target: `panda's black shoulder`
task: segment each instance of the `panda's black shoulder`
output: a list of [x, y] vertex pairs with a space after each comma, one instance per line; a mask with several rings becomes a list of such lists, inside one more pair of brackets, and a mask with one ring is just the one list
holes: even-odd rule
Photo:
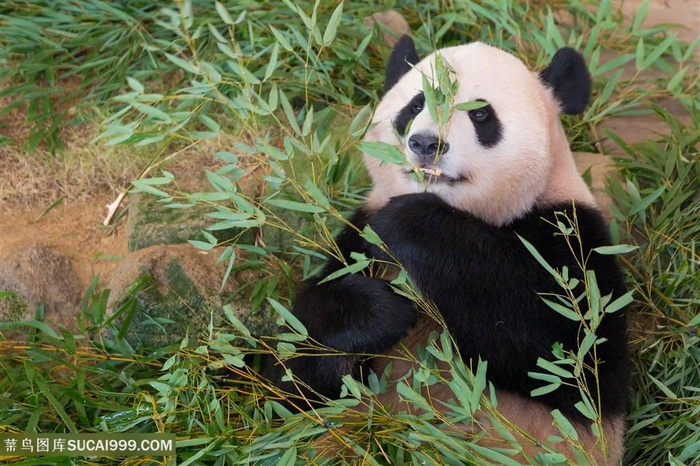
[[[512, 223], [511, 228], [527, 239], [531, 239], [537, 242], [551, 240], [551, 234], [563, 229], [571, 229], [571, 234], [580, 239], [589, 249], [610, 244], [610, 238], [607, 223], [602, 214], [597, 208], [580, 203], [570, 202], [559, 203], [535, 206], [530, 212]], [[558, 236], [564, 236], [563, 232]]]
[[[532, 244], [535, 248], [552, 266], [559, 267], [565, 265], [578, 270], [583, 263], [586, 269], [594, 271], [604, 293], [612, 292], [616, 295], [622, 294], [625, 290], [623, 275], [615, 256], [600, 254], [594, 249], [612, 244], [607, 221], [597, 208], [579, 203], [563, 202], [557, 204], [542, 206], [537, 206], [526, 215], [514, 222], [510, 227], [520, 236]], [[579, 273], [574, 269], [575, 275]]]

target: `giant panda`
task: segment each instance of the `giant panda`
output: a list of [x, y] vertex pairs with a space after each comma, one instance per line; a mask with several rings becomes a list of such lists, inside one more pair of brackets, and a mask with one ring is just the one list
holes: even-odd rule
[[[387, 63], [384, 93], [364, 140], [390, 143], [405, 155], [405, 164], [387, 163], [366, 155], [365, 162], [373, 183], [366, 201], [336, 238], [337, 254], [328, 260], [321, 274], [303, 283], [295, 298], [292, 313], [306, 327], [310, 340], [327, 349], [286, 361], [275, 382], [282, 389], [301, 396], [295, 406], [311, 407], [324, 397], [339, 397], [345, 374], [360, 378], [370, 369], [382, 374], [388, 359], [366, 355], [390, 355], [399, 349], [421, 345], [439, 324], [418, 309], [415, 302], [391, 287], [384, 267], [370, 268], [323, 282], [325, 278], [351, 263], [353, 251], [384, 264], [394, 258], [406, 271], [424, 299], [435, 306], [465, 361], [487, 360], [487, 380], [496, 388], [498, 411], [520, 429], [518, 439], [530, 439], [522, 454], [534, 456], [537, 444], [557, 432], [549, 412], [557, 408], [573, 423], [584, 446], [598, 464], [616, 464], [621, 457], [630, 373], [624, 310], [605, 316], [596, 334], [606, 340], [597, 346], [599, 386], [592, 395], [602, 414], [605, 443], [591, 434], [590, 423], [573, 405], [581, 399], [578, 389], [564, 386], [544, 396], [532, 397], [530, 392], [544, 384], [527, 375], [538, 370], [537, 358], [551, 359], [554, 344], [575, 352], [583, 338], [581, 323], [558, 314], [543, 301], [543, 296], [562, 293], [561, 287], [519, 239], [528, 240], [554, 270], [568, 269], [570, 277], [583, 278], [577, 257], [586, 259], [585, 269], [594, 270], [601, 295], [616, 298], [626, 293], [623, 279], [615, 258], [592, 250], [610, 244], [607, 227], [591, 193], [578, 173], [558, 115], [582, 113], [589, 98], [591, 81], [582, 57], [570, 47], [559, 50], [545, 69], [535, 73], [509, 52], [478, 42], [438, 50], [457, 82], [456, 102], [484, 101], [483, 108], [453, 112], [446, 127], [439, 128], [426, 107], [423, 82], [434, 78], [436, 53], [420, 61], [412, 39], [405, 35], [396, 45]], [[561, 234], [559, 212], [577, 220], [581, 241]], [[362, 233], [367, 225], [384, 241], [385, 249], [369, 243]], [[411, 368], [398, 358], [393, 362], [391, 378], [399, 379]], [[407, 409], [390, 389], [384, 401], [398, 409]], [[573, 460], [570, 448], [562, 452]], [[587, 311], [585, 296], [579, 303]]]

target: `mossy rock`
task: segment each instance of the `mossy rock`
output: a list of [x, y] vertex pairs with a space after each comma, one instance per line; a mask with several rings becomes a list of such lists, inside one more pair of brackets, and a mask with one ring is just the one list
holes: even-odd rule
[[[135, 307], [130, 310], [134, 314], [130, 318], [127, 340], [133, 345], [138, 346], [158, 347], [180, 342], [188, 333], [197, 336], [206, 329], [213, 310], [205, 298], [188, 277], [178, 260], [173, 257], [167, 265], [165, 272], [167, 283], [163, 284], [157, 282], [146, 267], [140, 268], [143, 275], [151, 284], [132, 298], [135, 300]], [[126, 316], [118, 318], [119, 326], [123, 323]]]
[[[206, 215], [213, 210], [209, 205], [199, 204], [186, 208], [169, 208], [166, 204], [159, 202], [157, 197], [151, 195], [137, 194], [130, 200], [128, 213], [129, 219], [127, 230], [128, 251], [135, 251], [156, 245], [181, 244], [191, 240], [205, 241], [201, 231], [216, 222]], [[214, 236], [220, 241], [228, 240], [242, 233], [239, 229], [229, 229], [213, 232]], [[247, 235], [252, 239], [252, 232]]]
[[[134, 346], [159, 347], [180, 343], [186, 335], [196, 339], [207, 338], [211, 324], [215, 331], [232, 331], [222, 308], [226, 297], [241, 285], [239, 277], [231, 276], [222, 290], [221, 284], [225, 269], [216, 263], [216, 255], [203, 254], [189, 245], [152, 246], [129, 256], [113, 275], [107, 287], [111, 290], [108, 306], [112, 312], [122, 312], [117, 321], [120, 326], [128, 319], [127, 341]], [[232, 305], [236, 317], [247, 326], [253, 335], [270, 334], [274, 329], [274, 322], [267, 312], [254, 313], [248, 303]], [[136, 294], [130, 294], [131, 285], [145, 277], [149, 284]], [[128, 301], [133, 307], [124, 306]]]
[[172, 209], [159, 202], [157, 197], [149, 195], [137, 194], [130, 199], [128, 214], [129, 218], [127, 231], [128, 251], [135, 251], [159, 244], [176, 244], [183, 243], [190, 239], [195, 239], [199, 231], [207, 226], [206, 219], [206, 211], [200, 206], [196, 206], [186, 209]]

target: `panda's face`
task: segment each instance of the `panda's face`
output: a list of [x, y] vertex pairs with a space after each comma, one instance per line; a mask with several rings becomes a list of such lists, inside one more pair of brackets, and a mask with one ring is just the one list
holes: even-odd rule
[[[490, 223], [503, 225], [531, 209], [546, 186], [551, 164], [550, 134], [558, 125], [558, 110], [551, 94], [534, 73], [519, 60], [508, 53], [479, 42], [440, 50], [441, 57], [453, 70], [451, 76], [455, 83], [450, 114], [438, 123], [427, 107], [424, 84], [437, 85], [434, 54], [421, 61], [404, 75], [389, 89], [376, 110], [374, 119], [375, 127], [368, 133], [367, 140], [391, 143], [402, 151], [406, 161], [401, 165], [388, 164], [367, 156], [366, 163], [375, 183], [368, 200], [369, 208], [380, 207], [393, 196], [427, 191], [436, 193], [454, 207], [468, 211]], [[469, 110], [459, 110], [457, 103], [483, 101], [483, 107]]]

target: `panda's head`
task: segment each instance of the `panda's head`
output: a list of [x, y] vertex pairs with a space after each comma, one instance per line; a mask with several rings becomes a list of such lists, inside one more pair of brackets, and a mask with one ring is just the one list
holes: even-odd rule
[[[436, 193], [452, 206], [469, 212], [494, 225], [504, 225], [528, 212], [534, 205], [575, 200], [594, 206], [593, 197], [577, 173], [558, 115], [562, 113], [575, 114], [583, 111], [590, 94], [590, 78], [581, 56], [570, 48], [559, 50], [547, 68], [538, 73], [531, 71], [516, 57], [500, 49], [478, 42], [439, 50], [420, 61], [412, 40], [407, 35], [397, 43], [387, 65], [384, 97], [376, 109], [372, 127], [365, 140], [389, 143], [399, 148], [405, 159], [404, 164], [390, 164], [366, 155], [365, 161], [373, 181], [373, 188], [368, 198], [368, 208], [378, 209], [394, 196], [428, 191]], [[429, 111], [426, 92], [445, 84], [445, 69], [449, 69], [450, 111], [436, 119], [436, 112]], [[470, 110], [459, 104], [479, 102], [482, 107]]]

